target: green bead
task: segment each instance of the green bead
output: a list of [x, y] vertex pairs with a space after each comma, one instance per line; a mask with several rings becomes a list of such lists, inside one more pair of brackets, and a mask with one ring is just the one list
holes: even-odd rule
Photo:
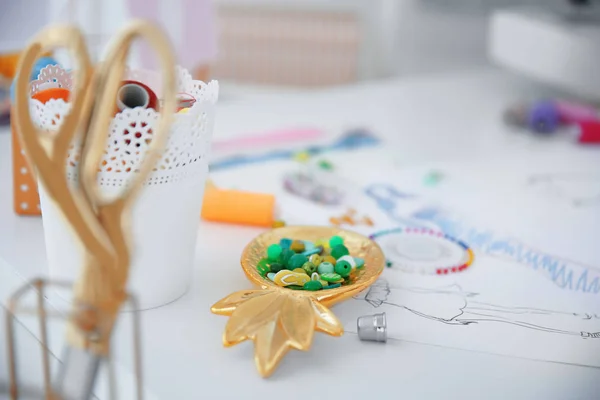
[[257, 265], [257, 269], [259, 273], [262, 277], [265, 277], [267, 273], [271, 272], [271, 267], [270, 269], [269, 261], [266, 259], [261, 259]]
[[295, 285], [290, 285], [286, 286], [286, 288], [294, 290], [304, 290], [304, 287], [303, 286]]
[[341, 283], [332, 283], [327, 286], [324, 286], [323, 289], [325, 290], [337, 288], [341, 286]]
[[328, 262], [322, 262], [317, 268], [318, 273], [320, 274], [329, 273], [333, 273], [334, 271], [334, 265]]
[[285, 267], [285, 266], [279, 263], [272, 263], [270, 266], [270, 271], [274, 273], [276, 273], [286, 268]]
[[336, 246], [345, 244], [344, 243], [344, 241], [342, 237], [335, 235], [337, 236], [332, 236], [329, 241], [330, 247], [333, 248]]
[[282, 249], [280, 245], [278, 244], [271, 244], [267, 249], [267, 255], [268, 259], [274, 261], [278, 260], [282, 253]]
[[290, 259], [294, 254], [295, 256], [295, 252], [289, 249], [283, 249], [283, 250], [279, 258], [280, 263], [285, 266], [287, 267]]
[[425, 176], [423, 180], [423, 184], [427, 186], [434, 186], [438, 184], [443, 178], [444, 177], [442, 173], [438, 171], [431, 171]]
[[349, 253], [348, 249], [342, 244], [343, 245], [337, 245], [331, 249], [331, 256], [335, 258], [336, 260], [343, 256], [348, 255]]
[[321, 169], [326, 170], [333, 170], [333, 164], [328, 161], [324, 160], [320, 160], [318, 163], [318, 165]]
[[321, 290], [323, 287], [321, 283], [321, 282], [314, 280], [310, 280], [304, 284], [304, 289], [310, 291], [314, 291]]
[[350, 263], [347, 261], [343, 260], [337, 262], [335, 268], [335, 272], [342, 277], [345, 278], [349, 276], [351, 271], [352, 271], [352, 267]]
[[313, 262], [308, 261], [303, 264], [302, 269], [309, 275], [311, 275], [317, 271], [317, 266], [312, 263]]
[[365, 263], [364, 259], [358, 257], [354, 257], [355, 262], [356, 264], [356, 268], [359, 268], [357, 269], [364, 267]]
[[308, 261], [307, 257], [301, 254], [294, 254], [289, 260], [287, 264], [288, 267], [293, 270], [293, 269], [300, 268]]
[[321, 279], [322, 279], [328, 282], [336, 282], [342, 279], [342, 278], [339, 274], [335, 273], [323, 273], [325, 274], [321, 274]]

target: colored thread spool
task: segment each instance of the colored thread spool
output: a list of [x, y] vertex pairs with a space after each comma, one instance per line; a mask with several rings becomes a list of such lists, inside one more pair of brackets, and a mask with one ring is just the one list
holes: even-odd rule
[[370, 236], [370, 239], [375, 240], [391, 234], [397, 234], [399, 233], [413, 235], [426, 235], [444, 239], [449, 241], [460, 247], [465, 252], [464, 261], [457, 265], [439, 267], [434, 265], [428, 266], [421, 265], [417, 267], [405, 265], [393, 262], [388, 259], [388, 266], [392, 267], [396, 267], [405, 272], [419, 272], [423, 274], [431, 274], [444, 275], [452, 273], [462, 272], [471, 266], [474, 260], [474, 254], [471, 248], [464, 242], [441, 232], [436, 231], [426, 228], [396, 228], [376, 233]]
[[138, 107], [151, 108], [158, 111], [158, 97], [148, 86], [138, 81], [127, 80], [122, 82], [122, 84], [117, 93], [117, 99], [116, 99], [118, 111], [122, 111], [125, 109], [129, 109]]
[[187, 93], [179, 93], [177, 96], [178, 105], [177, 108], [177, 112], [181, 111], [183, 109], [188, 109], [192, 107], [195, 104], [196, 100], [193, 96]]
[[[35, 63], [30, 76], [30, 80], [37, 80], [42, 69], [49, 65], [60, 65], [57, 61], [51, 57], [41, 57]], [[10, 89], [10, 93], [11, 103], [14, 103], [15, 80], [13, 80]]]
[[556, 103], [552, 101], [541, 101], [532, 105], [528, 112], [527, 121], [528, 128], [537, 133], [552, 133], [560, 126], [560, 117], [559, 110]]
[[32, 99], [34, 99], [44, 103], [52, 99], [61, 99], [67, 102], [70, 96], [70, 92], [68, 89], [59, 87], [51, 87], [40, 91], [32, 95]]
[[583, 121], [578, 123], [579, 133], [578, 142], [585, 144], [600, 144], [600, 121]]
[[218, 222], [257, 226], [272, 227], [274, 222], [275, 206], [275, 196], [268, 194], [256, 193], [233, 190], [225, 190], [214, 187], [207, 186], [204, 197], [201, 216], [204, 220]]
[[562, 124], [573, 124], [590, 121], [599, 121], [600, 119], [599, 111], [595, 108], [588, 105], [564, 101], [557, 101], [556, 103], [560, 118]]

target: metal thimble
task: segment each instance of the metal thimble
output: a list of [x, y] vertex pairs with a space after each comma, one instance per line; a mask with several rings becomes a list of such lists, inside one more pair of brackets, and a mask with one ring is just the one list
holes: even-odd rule
[[357, 331], [360, 340], [374, 341], [383, 342], [387, 342], [387, 328], [386, 313], [381, 313], [372, 315], [362, 316], [357, 319]]

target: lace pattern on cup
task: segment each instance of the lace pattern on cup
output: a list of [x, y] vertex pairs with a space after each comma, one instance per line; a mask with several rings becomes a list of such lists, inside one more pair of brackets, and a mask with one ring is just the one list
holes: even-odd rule
[[[214, 107], [218, 97], [218, 82], [214, 81], [207, 83], [193, 80], [187, 70], [177, 66], [177, 83], [179, 92], [192, 95], [197, 100], [187, 113], [175, 115], [169, 134], [166, 149], [145, 184], [150, 185], [161, 185], [193, 178], [205, 172], [208, 168], [207, 154], [210, 148], [214, 116]], [[136, 171], [152, 139], [153, 131], [160, 115], [152, 109], [135, 108], [125, 110], [115, 115], [111, 122], [104, 155], [99, 166], [99, 186], [125, 186], [129, 180], [127, 175]], [[70, 110], [70, 105], [61, 99], [52, 99], [44, 104], [36, 100], [30, 99], [30, 110], [32, 118], [39, 128], [50, 133], [59, 128], [63, 118]], [[57, 66], [48, 66], [41, 71], [38, 79], [31, 83], [31, 94], [38, 92], [42, 83], [56, 82], [62, 87], [71, 88], [72, 80], [68, 72]], [[146, 84], [160, 96], [160, 75], [153, 71], [137, 70], [126, 70], [125, 79], [138, 80]], [[70, 147], [66, 165], [68, 179], [77, 181], [77, 168], [80, 156], [81, 142], [76, 138]]]

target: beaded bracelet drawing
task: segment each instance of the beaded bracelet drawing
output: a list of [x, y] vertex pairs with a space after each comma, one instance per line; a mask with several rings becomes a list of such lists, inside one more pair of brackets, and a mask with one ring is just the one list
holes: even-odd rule
[[461, 272], [467, 269], [474, 261], [474, 255], [473, 251], [467, 244], [460, 240], [443, 233], [426, 228], [396, 228], [383, 231], [370, 235], [370, 239], [377, 241], [377, 239], [391, 234], [396, 234], [400, 233], [414, 235], [427, 235], [447, 240], [453, 243], [462, 249], [465, 253], [464, 262], [457, 265], [453, 265], [446, 267], [419, 265], [420, 266], [411, 265], [411, 266], [395, 263], [388, 258], [388, 266], [392, 267], [397, 266], [403, 271], [408, 272], [418, 272], [424, 274], [430, 274], [445, 275], [451, 273]]

